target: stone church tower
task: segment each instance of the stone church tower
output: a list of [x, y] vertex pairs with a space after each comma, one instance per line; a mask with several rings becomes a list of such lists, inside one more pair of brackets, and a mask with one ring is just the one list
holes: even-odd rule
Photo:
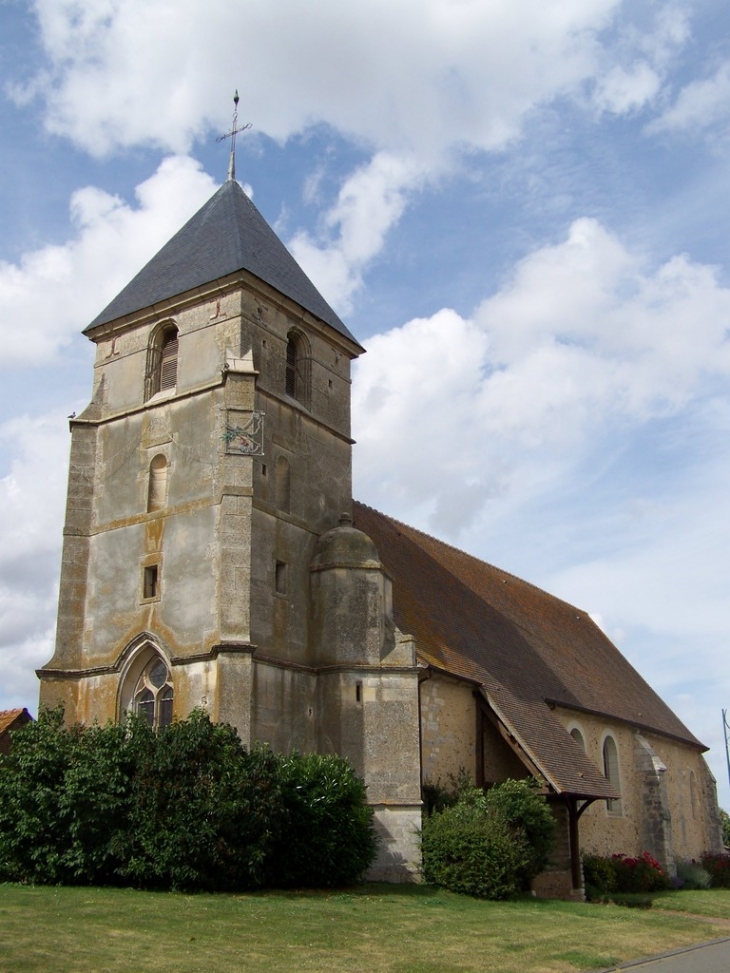
[[216, 720], [232, 723], [247, 746], [263, 740], [275, 749], [341, 753], [366, 780], [382, 842], [373, 877], [408, 878], [417, 858], [416, 829], [420, 821], [418, 674], [412, 641], [400, 635], [392, 620], [391, 585], [370, 539], [351, 525], [350, 363], [363, 349], [323, 299], [232, 177], [204, 206], [84, 331], [96, 346], [92, 401], [71, 424], [72, 442], [55, 657], [41, 671], [41, 705], [64, 703], [67, 721], [113, 721], [132, 709], [158, 727], [201, 706]]

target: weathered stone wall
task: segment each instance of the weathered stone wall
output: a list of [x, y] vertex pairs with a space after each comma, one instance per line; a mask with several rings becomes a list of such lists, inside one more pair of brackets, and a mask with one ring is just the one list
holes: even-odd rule
[[421, 713], [422, 765], [423, 779], [446, 786], [464, 769], [474, 781], [477, 777], [475, 737], [477, 721], [473, 686], [438, 672], [432, 671], [429, 678], [422, 680], [420, 688]]

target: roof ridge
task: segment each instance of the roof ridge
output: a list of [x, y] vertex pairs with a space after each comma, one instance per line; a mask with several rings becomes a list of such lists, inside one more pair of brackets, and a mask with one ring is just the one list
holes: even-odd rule
[[544, 594], [573, 610], [579, 615], [588, 618], [595, 624], [589, 613], [560, 597], [548, 591], [534, 583], [520, 577], [488, 561], [482, 559], [448, 542], [382, 512], [371, 506], [355, 499], [354, 503], [366, 508], [383, 517], [392, 523], [418, 534], [473, 561], [486, 566], [537, 592]]

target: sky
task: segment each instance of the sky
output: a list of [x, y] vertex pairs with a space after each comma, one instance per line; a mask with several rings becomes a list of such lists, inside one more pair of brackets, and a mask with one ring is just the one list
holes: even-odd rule
[[67, 416], [89, 401], [93, 345], [79, 333], [226, 178], [229, 149], [215, 140], [231, 128], [234, 90], [240, 92], [237, 150], [237, 176], [271, 225], [368, 352], [355, 365], [353, 391], [354, 481], [357, 498], [528, 580], [586, 610], [695, 734], [707, 744], [723, 807], [730, 808], [721, 710], [730, 707], [730, 451], [730, 233], [730, 11], [725, 0], [321, 0], [175, 0], [0, 0], [0, 708], [37, 705], [36, 669], [52, 656], [69, 440]]

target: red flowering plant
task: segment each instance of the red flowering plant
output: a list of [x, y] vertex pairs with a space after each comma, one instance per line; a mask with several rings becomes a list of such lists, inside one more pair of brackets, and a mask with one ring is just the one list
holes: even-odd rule
[[669, 887], [669, 881], [659, 862], [646, 851], [636, 857], [632, 857], [621, 854], [612, 855], [616, 878], [616, 891], [630, 893], [658, 891]]

